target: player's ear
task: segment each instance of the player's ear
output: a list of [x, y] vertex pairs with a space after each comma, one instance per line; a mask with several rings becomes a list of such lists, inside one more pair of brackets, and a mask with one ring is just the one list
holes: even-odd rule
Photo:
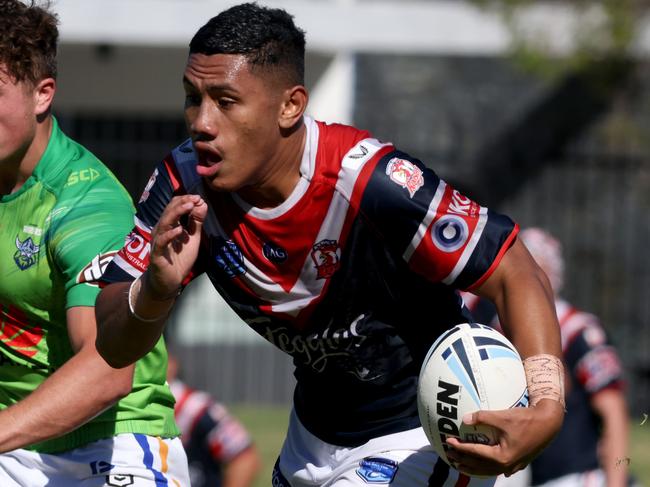
[[56, 82], [53, 78], [49, 77], [41, 80], [35, 85], [33, 94], [35, 103], [35, 115], [41, 116], [49, 111], [53, 100], [56, 89]]
[[308, 94], [306, 88], [301, 85], [296, 85], [285, 90], [279, 118], [279, 124], [282, 129], [289, 129], [295, 126], [305, 112], [308, 100]]

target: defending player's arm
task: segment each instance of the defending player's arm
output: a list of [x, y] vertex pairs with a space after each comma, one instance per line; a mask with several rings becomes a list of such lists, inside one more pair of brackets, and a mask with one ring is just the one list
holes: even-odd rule
[[[201, 237], [201, 227], [207, 212], [207, 205], [199, 195], [175, 195], [178, 188], [177, 178], [169, 176], [169, 166], [163, 163], [156, 170], [139, 204], [136, 219], [136, 227], [131, 234], [132, 240], [138, 242], [137, 257], [130, 251], [129, 242], [115, 260], [122, 262], [123, 268], [112, 262], [106, 274], [110, 283], [103, 288], [97, 299], [96, 312], [98, 331], [96, 346], [103, 358], [114, 367], [124, 367], [134, 362], [151, 350], [161, 336], [167, 317], [183, 284], [190, 274], [198, 255]], [[180, 224], [181, 220], [187, 221], [185, 225]]]
[[94, 308], [87, 306], [78, 306], [67, 309], [68, 331], [75, 355], [48, 378], [32, 393], [20, 402], [0, 412], [0, 452], [5, 452], [62, 435], [75, 429], [100, 413], [129, 393], [132, 387], [133, 367], [116, 370], [112, 368], [100, 357], [95, 348], [95, 329]]
[[[504, 330], [513, 342], [524, 359], [544, 355], [551, 355], [559, 362], [561, 354], [559, 332], [551, 287], [545, 275], [534, 261], [522, 243], [516, 241], [505, 254], [499, 265], [486, 281], [474, 291], [479, 294], [492, 300], [495, 304]], [[531, 403], [535, 406], [527, 408], [517, 408], [505, 411], [480, 411], [465, 419], [465, 423], [482, 423], [492, 425], [501, 431], [499, 445], [491, 446], [462, 443], [453, 438], [447, 441], [457, 450], [448, 456], [462, 466], [463, 470], [470, 473], [495, 475], [504, 472], [509, 475], [523, 468], [550, 442], [560, 429], [564, 415], [563, 392], [558, 384], [558, 391], [550, 390], [550, 397], [535, 397], [531, 393]]]
[[[606, 485], [610, 487], [621, 487], [627, 485], [629, 471], [628, 467], [629, 419], [624, 391], [623, 367], [616, 351], [608, 342], [602, 326], [596, 318], [592, 317], [580, 334], [572, 339], [565, 353], [567, 368], [571, 370], [573, 379], [578, 381], [589, 395], [589, 403], [594, 412], [598, 415], [602, 426], [598, 451], [601, 466], [606, 476]], [[587, 314], [582, 316], [593, 316]]]

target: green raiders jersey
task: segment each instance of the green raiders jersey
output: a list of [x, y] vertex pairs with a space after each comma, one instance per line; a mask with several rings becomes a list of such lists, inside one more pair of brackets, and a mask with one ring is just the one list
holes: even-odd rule
[[[123, 246], [125, 236], [133, 225], [133, 207], [128, 194], [108, 169], [91, 153], [65, 135], [54, 119], [51, 137], [46, 150], [31, 176], [18, 191], [0, 198], [0, 409], [19, 401], [35, 389], [73, 355], [66, 327], [66, 309], [77, 306], [93, 306], [99, 290], [96, 281], [117, 250]], [[130, 395], [86, 424], [65, 436], [34, 445], [30, 449], [49, 453], [71, 449], [99, 439], [122, 433], [140, 433], [172, 438], [178, 434], [173, 417], [174, 400], [166, 384], [166, 351], [162, 338], [154, 349], [136, 364], [133, 389]]]

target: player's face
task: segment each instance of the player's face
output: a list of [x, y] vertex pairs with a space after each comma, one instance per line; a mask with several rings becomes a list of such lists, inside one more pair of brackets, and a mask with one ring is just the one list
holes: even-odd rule
[[17, 82], [6, 72], [4, 64], [0, 64], [0, 168], [9, 164], [19, 164], [29, 148], [35, 136], [37, 126], [36, 113], [36, 103], [35, 90], [29, 82]]
[[218, 191], [237, 191], [243, 188], [263, 186], [279, 158], [281, 135], [278, 122], [284, 91], [266, 75], [251, 71], [245, 57], [241, 55], [221, 54], [214, 55], [192, 54], [188, 58], [183, 81], [186, 95], [185, 108], [185, 119], [199, 159], [197, 171], [212, 188]]

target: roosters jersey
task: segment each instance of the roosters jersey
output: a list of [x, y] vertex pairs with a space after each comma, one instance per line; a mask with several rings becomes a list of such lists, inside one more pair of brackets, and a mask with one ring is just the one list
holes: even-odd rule
[[252, 440], [244, 426], [231, 415], [224, 405], [216, 401], [205, 392], [192, 389], [179, 380], [174, 380], [169, 385], [176, 400], [175, 411], [176, 421], [181, 431], [181, 437], [187, 456], [192, 487], [222, 486], [223, 482], [223, 474], [224, 466], [251, 447]]
[[297, 382], [294, 397], [295, 409], [302, 423], [321, 440], [343, 446], [359, 445], [370, 438], [419, 426], [416, 402], [416, 383], [423, 357], [439, 333], [465, 320], [456, 290], [477, 286], [488, 277], [514, 239], [518, 228], [510, 219], [486, 209], [459, 193], [416, 159], [350, 126], [324, 124], [306, 118], [306, 142], [300, 169], [301, 178], [291, 195], [280, 205], [269, 210], [252, 207], [233, 193], [207, 192], [195, 169], [197, 159], [189, 139], [178, 147], [156, 168], [138, 204], [134, 230], [103, 276], [106, 283], [135, 279], [148, 265], [150, 232], [173, 195], [191, 192], [202, 194], [210, 208], [203, 230], [202, 248], [191, 277], [206, 272], [217, 290], [245, 322], [268, 341], [293, 357]]

